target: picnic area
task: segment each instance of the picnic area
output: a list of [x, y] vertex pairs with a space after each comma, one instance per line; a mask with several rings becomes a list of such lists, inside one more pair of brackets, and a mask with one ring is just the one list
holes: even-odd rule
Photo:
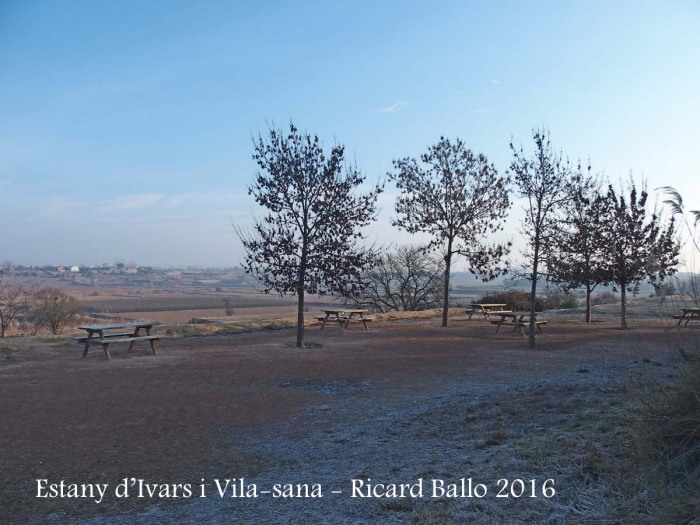
[[[695, 351], [696, 326], [676, 330], [673, 319], [647, 319], [625, 332], [618, 329], [615, 317], [588, 324], [564, 315], [549, 321], [534, 350], [520, 334], [494, 333], [494, 326], [482, 317], [440, 328], [438, 312], [410, 317], [397, 314], [375, 317], [368, 327], [322, 327], [318, 321], [308, 327], [307, 348], [295, 348], [293, 328], [199, 337], [171, 337], [155, 356], [148, 350], [129, 352], [126, 345], [117, 346], [109, 360], [99, 351], [82, 356], [82, 348], [68, 337], [31, 340], [22, 351], [4, 352], [0, 361], [1, 429], [3, 503], [0, 513], [2, 523], [215, 523], [222, 519], [238, 523], [495, 523], [503, 516], [521, 516], [519, 523], [593, 523], [602, 510], [592, 503], [604, 497], [610, 506], [617, 504], [606, 488], [622, 475], [618, 458], [635, 440], [628, 418], [636, 414], [638, 396], [652, 379], [662, 385], [681, 377], [686, 365], [677, 348]], [[352, 479], [405, 483], [433, 479], [457, 480], [471, 477], [487, 485], [495, 497], [499, 478], [553, 479], [557, 497], [470, 500], [437, 498], [404, 499], [350, 498]], [[130, 477], [162, 486], [203, 483], [209, 497], [117, 497], [107, 494], [99, 504], [90, 499], [37, 498], [36, 479], [114, 485]], [[323, 485], [322, 499], [219, 498], [214, 481], [236, 478], [266, 489], [278, 483]]]

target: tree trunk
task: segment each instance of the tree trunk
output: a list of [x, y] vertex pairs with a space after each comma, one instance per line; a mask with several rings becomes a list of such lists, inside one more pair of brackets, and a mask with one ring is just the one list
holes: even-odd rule
[[297, 331], [296, 346], [301, 349], [304, 345], [304, 302], [305, 280], [305, 276], [307, 261], [307, 237], [305, 234], [303, 241], [297, 287], [298, 298], [297, 313]]
[[586, 284], [586, 303], [585, 320], [588, 324], [592, 322], [591, 309], [591, 296], [592, 292], [590, 284]]
[[537, 285], [539, 250], [539, 235], [536, 235], [535, 241], [533, 263], [533, 267], [531, 279], [532, 283], [530, 299], [530, 314], [528, 332], [528, 345], [531, 349], [535, 347], [536, 309], [536, 293]]
[[302, 348], [304, 345], [304, 288], [302, 285], [298, 290], [297, 332], [296, 345], [298, 348]]
[[[528, 332], [528, 344], [531, 349], [535, 347], [536, 307], [536, 297], [537, 277], [537, 273], [534, 269], [532, 276], [532, 284], [530, 302], [530, 312]], [[537, 266], [535, 263], [535, 268]]]
[[447, 327], [448, 321], [449, 297], [449, 289], [451, 265], [452, 249], [452, 241], [451, 238], [448, 242], [448, 247], [447, 252], [444, 258], [445, 262], [444, 281], [443, 313], [442, 314], [442, 327]]
[[626, 318], [626, 286], [622, 283], [620, 283], [621, 287], [620, 294], [621, 292], [621, 327], [624, 331], [628, 329]]

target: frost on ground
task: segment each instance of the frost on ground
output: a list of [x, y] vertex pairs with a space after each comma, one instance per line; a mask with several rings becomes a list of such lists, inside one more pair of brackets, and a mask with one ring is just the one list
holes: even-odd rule
[[[207, 497], [170, 501], [135, 512], [70, 521], [87, 525], [184, 523], [289, 524], [408, 524], [579, 523], [636, 522], [636, 517], [617, 515], [627, 495], [613, 492], [620, 465], [628, 456], [634, 428], [634, 406], [644, 378], [676, 376], [682, 363], [670, 354], [663, 358], [623, 364], [573, 366], [545, 379], [531, 379], [513, 383], [469, 384], [452, 379], [416, 392], [415, 396], [376, 396], [385, 386], [381, 380], [284, 380], [277, 386], [323, 394], [323, 401], [282, 422], [268, 426], [264, 435], [223, 427], [210, 430], [223, 447], [242, 447], [263, 460], [249, 472], [202, 471]], [[272, 489], [275, 484], [321, 485], [322, 498], [278, 498], [259, 492]], [[353, 480], [363, 485], [354, 495], [367, 494], [369, 484], [384, 494], [392, 483], [422, 488], [422, 497], [353, 497]], [[226, 496], [220, 497], [214, 480], [244, 478], [244, 485], [256, 484], [258, 498], [232, 498], [230, 484]], [[445, 490], [453, 483], [458, 497], [433, 497], [433, 483]], [[63, 523], [66, 517], [56, 514], [33, 523]], [[468, 488], [470, 477], [474, 491], [468, 498], [461, 494], [463, 482]]]

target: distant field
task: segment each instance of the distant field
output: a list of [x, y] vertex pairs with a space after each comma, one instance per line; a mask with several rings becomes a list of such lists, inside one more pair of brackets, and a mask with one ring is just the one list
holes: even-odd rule
[[181, 296], [171, 297], [157, 296], [101, 298], [93, 300], [83, 300], [84, 308], [86, 313], [110, 313], [197, 310], [224, 309], [227, 304], [232, 308], [249, 308], [267, 306], [283, 306], [294, 304], [293, 301], [282, 299], [270, 299], [241, 296], [222, 296], [196, 295], [194, 296]]
[[[134, 313], [167, 312], [178, 312], [217, 311], [221, 316], [225, 315], [225, 309], [241, 310], [255, 309], [288, 308], [296, 306], [296, 298], [291, 296], [267, 295], [255, 291], [243, 293], [204, 293], [198, 294], [190, 293], [126, 295], [119, 294], [81, 297], [80, 300], [86, 314], [111, 314]], [[334, 298], [321, 300], [315, 298], [307, 298], [307, 305], [311, 308], [332, 302]]]

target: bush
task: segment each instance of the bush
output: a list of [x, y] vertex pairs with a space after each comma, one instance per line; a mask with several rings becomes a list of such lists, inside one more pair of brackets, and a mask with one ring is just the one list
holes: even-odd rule
[[35, 293], [33, 297], [33, 306], [32, 311], [34, 330], [35, 333], [42, 328], [46, 328], [54, 335], [61, 334], [66, 327], [76, 323], [82, 311], [79, 301], [73, 297], [57, 289], [48, 288]]
[[611, 292], [602, 292], [604, 293], [597, 294], [593, 296], [591, 301], [593, 306], [594, 305], [609, 304], [616, 303], [617, 299], [615, 295]]
[[547, 290], [546, 295], [546, 309], [569, 309], [578, 307], [578, 299], [574, 294], [561, 288], [558, 287]]

